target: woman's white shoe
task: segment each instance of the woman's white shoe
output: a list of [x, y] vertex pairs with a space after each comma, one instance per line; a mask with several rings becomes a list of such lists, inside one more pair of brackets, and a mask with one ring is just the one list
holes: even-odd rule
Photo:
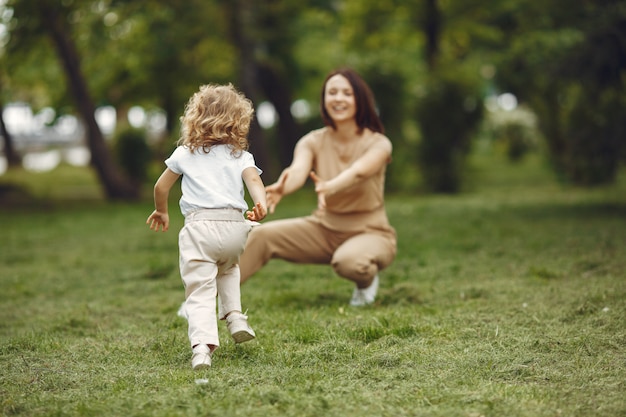
[[377, 274], [373, 280], [369, 287], [360, 289], [355, 287], [350, 303], [351, 306], [363, 306], [371, 304], [374, 302], [378, 291], [379, 283], [379, 278]]

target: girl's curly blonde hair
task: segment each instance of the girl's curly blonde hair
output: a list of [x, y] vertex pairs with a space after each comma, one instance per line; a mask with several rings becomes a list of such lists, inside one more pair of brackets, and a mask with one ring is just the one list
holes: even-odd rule
[[201, 148], [208, 153], [213, 145], [226, 144], [231, 146], [234, 154], [247, 150], [249, 145], [247, 137], [254, 112], [253, 103], [241, 93], [237, 91], [231, 83], [224, 85], [209, 84], [201, 86], [199, 90], [191, 97], [186, 105], [184, 114], [180, 117], [181, 125], [181, 137], [177, 144], [188, 147], [191, 152]]

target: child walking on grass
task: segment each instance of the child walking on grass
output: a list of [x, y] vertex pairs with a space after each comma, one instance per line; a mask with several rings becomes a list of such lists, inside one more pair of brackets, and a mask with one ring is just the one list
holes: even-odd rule
[[[167, 167], [154, 186], [155, 209], [146, 222], [154, 231], [169, 229], [168, 198], [171, 188], [182, 174], [180, 209], [185, 218], [184, 226], [179, 234], [180, 270], [185, 289], [185, 308], [188, 321], [188, 333], [192, 351], [192, 369], [210, 368], [212, 353], [219, 345], [216, 303], [219, 319], [224, 320], [236, 344], [254, 339], [255, 334], [242, 311], [240, 296], [240, 283], [239, 256], [242, 252], [253, 221], [260, 221], [266, 216], [267, 208], [265, 189], [252, 154], [247, 151], [248, 143], [247, 137], [254, 110], [251, 102], [230, 84], [224, 85], [203, 85], [190, 99], [181, 118], [181, 137], [175, 150], [165, 162]], [[249, 212], [244, 197], [244, 181], [254, 204]]]

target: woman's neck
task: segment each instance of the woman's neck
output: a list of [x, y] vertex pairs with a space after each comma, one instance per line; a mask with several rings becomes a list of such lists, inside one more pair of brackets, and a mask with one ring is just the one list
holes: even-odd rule
[[346, 121], [335, 123], [335, 129], [332, 130], [337, 140], [343, 142], [348, 142], [355, 139], [359, 136], [357, 124], [352, 120]]

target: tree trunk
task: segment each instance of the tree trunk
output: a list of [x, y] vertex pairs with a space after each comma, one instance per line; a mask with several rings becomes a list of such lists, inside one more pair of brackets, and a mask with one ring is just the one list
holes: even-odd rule
[[19, 166], [21, 165], [21, 157], [15, 150], [11, 134], [8, 131], [5, 124], [3, 116], [4, 109], [2, 101], [0, 103], [0, 135], [2, 135], [4, 144], [4, 152], [7, 159], [8, 166], [9, 168]]
[[140, 195], [140, 187], [123, 177], [113, 160], [100, 129], [95, 118], [95, 107], [88, 92], [86, 83], [80, 68], [79, 56], [60, 15], [56, 7], [47, 1], [40, 2], [40, 9], [42, 22], [53, 42], [64, 66], [70, 89], [74, 97], [78, 111], [86, 125], [88, 146], [91, 153], [91, 164], [95, 167], [101, 183], [104, 188], [107, 198], [128, 200], [137, 199]]
[[286, 83], [274, 69], [268, 65], [258, 66], [258, 72], [260, 81], [266, 95], [273, 104], [279, 116], [278, 121], [279, 158], [282, 168], [286, 167], [290, 165], [293, 157], [293, 152], [300, 135], [299, 129], [291, 113], [291, 95]]
[[424, 29], [426, 37], [426, 59], [428, 66], [428, 68], [431, 72], [435, 69], [437, 58], [439, 51], [439, 38], [441, 30], [441, 14], [436, 0], [426, 0], [426, 8], [424, 25]]
[[[259, 85], [257, 64], [254, 58], [255, 45], [248, 31], [254, 27], [253, 17], [254, 13], [253, 3], [245, 0], [224, 1], [229, 19], [231, 39], [239, 52], [239, 78], [242, 91], [257, 107], [261, 100], [261, 86]], [[257, 166], [264, 170], [264, 178], [277, 178], [270, 161], [269, 154], [262, 130], [255, 118], [252, 123], [249, 136], [250, 142], [250, 150], [254, 155]]]

